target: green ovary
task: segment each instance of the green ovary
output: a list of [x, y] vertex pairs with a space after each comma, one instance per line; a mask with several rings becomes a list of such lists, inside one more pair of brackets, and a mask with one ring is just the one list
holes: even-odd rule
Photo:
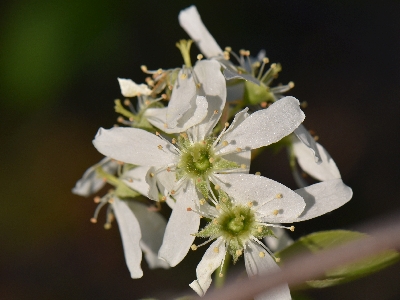
[[214, 154], [212, 145], [213, 144], [209, 141], [202, 142], [196, 143], [188, 147], [182, 152], [180, 161], [178, 165], [178, 168], [188, 175], [193, 178], [203, 177], [208, 175], [212, 171], [213, 167], [212, 161], [213, 163], [217, 158]]
[[244, 206], [235, 206], [230, 209], [224, 212], [218, 217], [217, 221], [220, 227], [221, 233], [224, 236], [229, 239], [233, 239], [237, 238], [240, 242], [249, 238], [256, 223], [255, 218], [253, 211], [249, 208]]

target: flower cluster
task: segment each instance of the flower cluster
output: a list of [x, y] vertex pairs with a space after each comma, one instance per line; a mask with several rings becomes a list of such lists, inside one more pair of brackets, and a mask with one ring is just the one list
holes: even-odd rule
[[[279, 64], [273, 64], [266, 70], [269, 61], [262, 50], [256, 58], [251, 57], [249, 51], [240, 50], [238, 55], [228, 47], [222, 50], [203, 24], [194, 5], [179, 14], [179, 22], [202, 52], [193, 67], [190, 54], [192, 41], [182, 40], [176, 44], [183, 56], [184, 64], [181, 68], [150, 70], [142, 66], [143, 72], [147, 74], [146, 83], [138, 84], [129, 79], [118, 79], [125, 101], [115, 100], [115, 111], [121, 115], [117, 121], [122, 125], [107, 129], [100, 128], [92, 143], [106, 158], [86, 171], [73, 190], [75, 194], [87, 196], [97, 193], [107, 183], [115, 187], [102, 197], [95, 197], [97, 207], [92, 222], [96, 222], [100, 208], [109, 203], [105, 228], [110, 228], [114, 216], [119, 225], [127, 264], [133, 279], [143, 276], [140, 265], [143, 252], [150, 267], [174, 267], [183, 260], [189, 251], [211, 242], [196, 270], [197, 278], [189, 285], [200, 295], [204, 295], [212, 282], [211, 275], [220, 267], [218, 274], [224, 276], [222, 266], [232, 259], [234, 263], [243, 256], [249, 276], [268, 273], [278, 268], [273, 252], [291, 242], [282, 230], [294, 231], [294, 226], [280, 225], [311, 219], [338, 208], [351, 199], [352, 191], [342, 181], [336, 165], [326, 150], [318, 144], [302, 124], [305, 117], [297, 98], [281, 95], [294, 87], [293, 83], [271, 87], [281, 68]], [[265, 147], [278, 142], [287, 148], [294, 177], [300, 188], [294, 191], [277, 182], [257, 174], [249, 174], [252, 150]], [[288, 285], [283, 285], [256, 299], [291, 299]], [[309, 186], [301, 175], [299, 168], [321, 182]], [[167, 223], [159, 212], [165, 203], [173, 209]], [[199, 244], [194, 242], [196, 238], [207, 240]], [[201, 218], [206, 226], [200, 228]], [[135, 109], [133, 101], [138, 102]]]

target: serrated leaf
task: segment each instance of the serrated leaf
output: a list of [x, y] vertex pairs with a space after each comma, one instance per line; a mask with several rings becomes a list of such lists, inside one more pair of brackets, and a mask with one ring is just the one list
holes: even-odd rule
[[[322, 288], [340, 284], [374, 273], [398, 261], [400, 257], [399, 253], [394, 250], [388, 250], [376, 255], [363, 259], [360, 261], [335, 268], [325, 273], [325, 277], [317, 280], [306, 281], [307, 287]], [[300, 253], [316, 253], [333, 248], [342, 244], [359, 239], [367, 237], [367, 235], [357, 232], [342, 230], [334, 230], [332, 231], [324, 231], [311, 234], [301, 238], [289, 246], [275, 254], [278, 257], [280, 257], [283, 264], [288, 259]]]

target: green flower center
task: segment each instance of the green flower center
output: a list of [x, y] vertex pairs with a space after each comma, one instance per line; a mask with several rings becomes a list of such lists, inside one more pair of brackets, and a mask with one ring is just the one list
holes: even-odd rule
[[195, 143], [191, 145], [184, 145], [187, 147], [183, 147], [181, 156], [180, 160], [178, 164], [178, 168], [180, 169], [192, 178], [197, 178], [207, 176], [213, 169], [213, 163], [216, 158], [214, 154], [212, 143], [211, 141], [205, 141], [203, 142]]
[[244, 206], [235, 206], [230, 209], [221, 213], [217, 220], [218, 225], [219, 224], [222, 235], [229, 239], [236, 238], [243, 240], [247, 240], [251, 234], [252, 229], [256, 224], [254, 212], [248, 207]]

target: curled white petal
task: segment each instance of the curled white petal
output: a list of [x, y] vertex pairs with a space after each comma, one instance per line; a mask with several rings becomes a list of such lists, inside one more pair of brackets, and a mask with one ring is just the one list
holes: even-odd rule
[[352, 189], [344, 184], [341, 179], [333, 179], [318, 183], [317, 183], [307, 187], [295, 190], [296, 193], [303, 197], [304, 201], [306, 202], [306, 206], [303, 212], [294, 222], [302, 221], [317, 217], [324, 214], [336, 209], [340, 207], [349, 201], [352, 197]]
[[207, 57], [212, 57], [217, 56], [222, 54], [222, 50], [216, 42], [203, 23], [199, 14], [195, 6], [193, 5], [181, 11], [178, 17], [179, 19], [179, 23], [188, 34], [196, 43], [199, 48], [203, 54]]
[[77, 182], [75, 186], [72, 190], [72, 193], [82, 196], [86, 197], [91, 195], [99, 191], [106, 183], [103, 179], [97, 176], [95, 169], [99, 166], [107, 173], [114, 174], [117, 170], [118, 166], [117, 162], [113, 161], [110, 157], [104, 157], [100, 162], [86, 170], [81, 179]]
[[143, 273], [140, 265], [142, 257], [142, 251], [140, 246], [141, 234], [140, 226], [138, 221], [136, 217], [133, 212], [129, 208], [125, 201], [119, 199], [115, 197], [112, 205], [119, 228], [122, 240], [124, 251], [126, 263], [131, 274], [131, 278], [139, 278], [143, 276]]
[[146, 84], [136, 84], [133, 80], [129, 79], [118, 78], [119, 83], [122, 95], [125, 97], [134, 97], [140, 95], [150, 95], [151, 91]]
[[222, 237], [220, 237], [212, 243], [206, 251], [196, 269], [197, 280], [194, 280], [189, 286], [200, 296], [204, 296], [210, 285], [212, 281], [211, 277], [213, 273], [221, 264], [224, 258], [226, 253], [225, 244]]
[[321, 164], [322, 160], [316, 143], [314, 139], [305, 127], [301, 124], [299, 127], [294, 130], [295, 135], [302, 141], [304, 145], [308, 147], [315, 157], [315, 162], [319, 164], [320, 162]]
[[164, 166], [170, 163], [174, 163], [176, 159], [177, 155], [172, 144], [165, 140], [162, 140], [155, 135], [143, 130], [135, 128], [128, 128], [114, 127], [114, 128], [107, 130], [100, 128], [93, 142], [94, 145], [99, 152], [105, 155], [120, 161], [137, 165], [148, 166]]
[[270, 236], [268, 236], [264, 238], [264, 240], [269, 249], [273, 252], [279, 251], [284, 248], [285, 248], [293, 243], [293, 239], [287, 234], [287, 229], [285, 229], [278, 227], [271, 227], [270, 229], [272, 230], [275, 236], [276, 237]]
[[293, 150], [296, 157], [301, 168], [307, 173], [311, 176], [318, 180], [322, 181], [341, 178], [340, 173], [334, 161], [327, 151], [320, 144], [316, 143], [316, 149], [318, 149], [322, 162], [318, 164], [315, 161], [313, 154], [307, 146], [296, 138], [293, 138]]
[[121, 178], [125, 184], [129, 186], [129, 187], [143, 195], [148, 197], [149, 195], [150, 186], [149, 185], [146, 181], [146, 176], [149, 170], [149, 166], [139, 166], [126, 172], [125, 172]]

